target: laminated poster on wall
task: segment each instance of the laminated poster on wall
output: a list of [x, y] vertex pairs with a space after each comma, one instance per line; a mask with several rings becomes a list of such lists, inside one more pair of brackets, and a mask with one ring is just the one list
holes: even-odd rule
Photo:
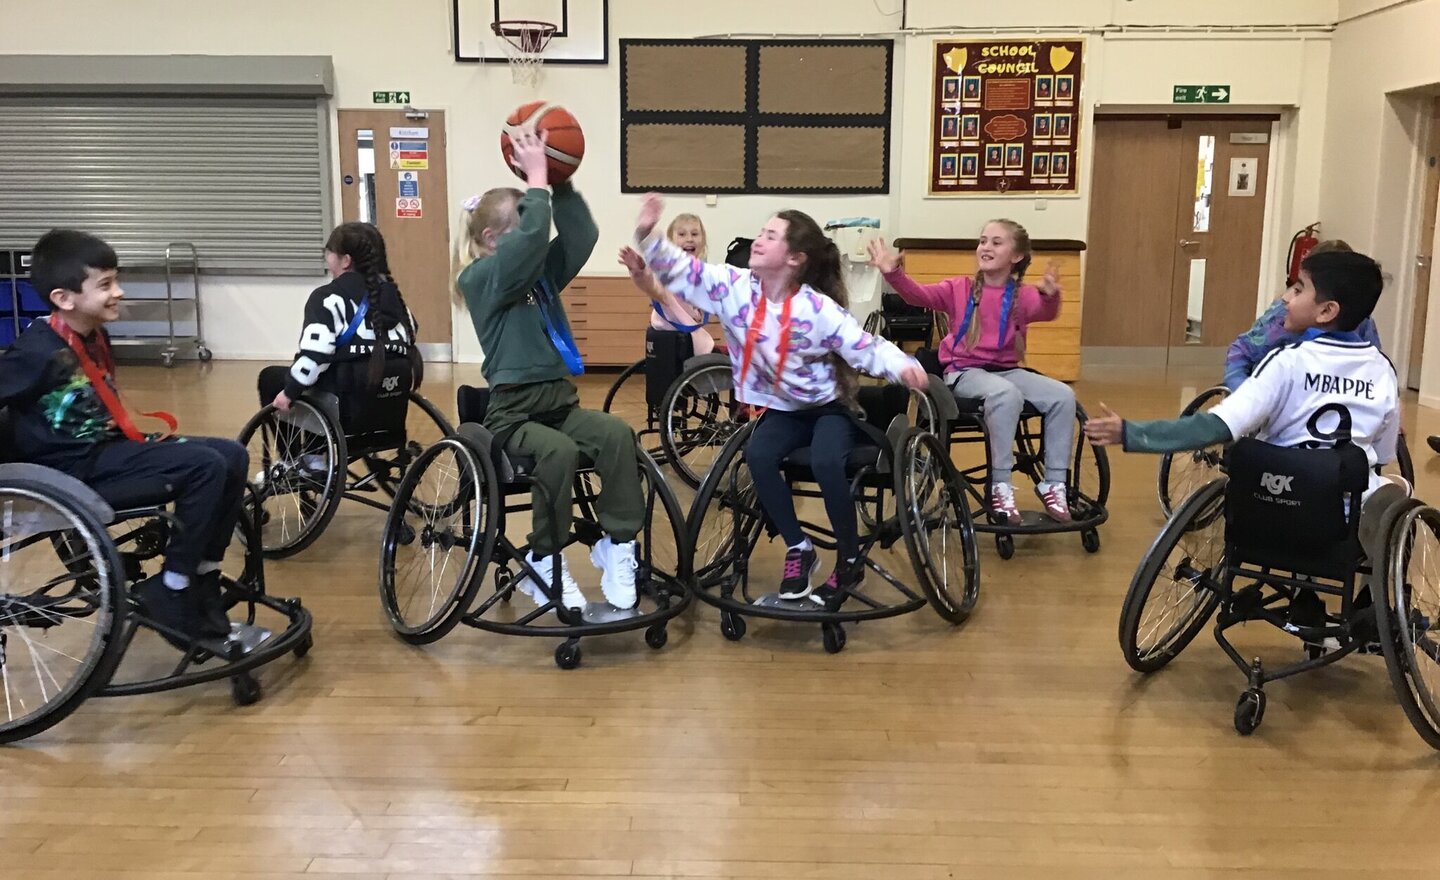
[[934, 195], [999, 195], [1017, 193], [1077, 193], [1078, 142], [1084, 39], [958, 41], [941, 39], [934, 43], [934, 73], [931, 122], [929, 194]]
[[419, 198], [400, 197], [396, 199], [396, 217], [402, 219], [419, 219], [423, 217], [422, 200]]

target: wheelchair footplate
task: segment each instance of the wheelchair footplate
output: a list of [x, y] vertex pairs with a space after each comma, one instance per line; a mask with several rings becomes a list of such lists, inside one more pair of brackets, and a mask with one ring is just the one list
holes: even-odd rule
[[641, 616], [641, 613], [637, 607], [622, 609], [603, 601], [598, 602], [587, 602], [581, 613], [583, 622], [587, 624], [601, 624], [617, 622]]
[[814, 613], [822, 608], [807, 597], [792, 600], [780, 598], [778, 592], [772, 592], [760, 596], [753, 600], [752, 606], [767, 608], [797, 613]]

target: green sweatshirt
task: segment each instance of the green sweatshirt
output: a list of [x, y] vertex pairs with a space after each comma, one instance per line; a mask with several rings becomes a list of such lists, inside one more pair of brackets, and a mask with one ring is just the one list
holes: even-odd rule
[[[519, 219], [517, 225], [499, 239], [494, 253], [467, 266], [459, 275], [458, 283], [484, 353], [482, 372], [489, 386], [537, 383], [570, 377], [570, 373], [549, 336], [533, 292], [543, 277], [556, 297], [550, 316], [568, 333], [570, 324], [558, 295], [582, 269], [598, 240], [598, 230], [584, 200], [569, 184], [557, 184], [553, 196], [543, 188], [530, 188], [518, 203]], [[552, 215], [552, 201], [556, 239], [549, 240]]]
[[1219, 417], [1209, 413], [1198, 413], [1172, 420], [1138, 421], [1125, 420], [1123, 424], [1123, 449], [1128, 452], [1160, 453], [1199, 449], [1219, 443], [1232, 442], [1229, 426]]

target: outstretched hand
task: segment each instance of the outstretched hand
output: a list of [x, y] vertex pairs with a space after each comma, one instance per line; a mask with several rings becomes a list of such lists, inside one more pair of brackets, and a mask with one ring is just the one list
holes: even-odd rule
[[292, 404], [291, 400], [283, 390], [276, 395], [277, 396], [273, 399], [272, 404], [277, 411], [284, 412], [288, 412]]
[[1112, 411], [1102, 401], [1099, 406], [1102, 415], [1089, 417], [1084, 424], [1083, 430], [1087, 440], [1093, 444], [1103, 446], [1123, 444], [1124, 435], [1124, 419]]
[[512, 164], [524, 177], [528, 186], [532, 188], [543, 188], [549, 186], [548, 173], [548, 158], [545, 151], [548, 135], [547, 131], [536, 132], [532, 127], [522, 127], [511, 135], [512, 151]]
[[650, 192], [643, 197], [641, 210], [636, 225], [636, 239], [642, 241], [649, 236], [660, 219], [664, 205], [663, 199], [656, 193]]
[[895, 271], [900, 265], [904, 253], [891, 250], [883, 238], [877, 237], [870, 240], [867, 244], [867, 250], [870, 258], [868, 264], [886, 274]]
[[1050, 260], [1047, 264], [1045, 273], [1041, 281], [1039, 288], [1042, 293], [1047, 296], [1054, 296], [1060, 292], [1059, 279], [1059, 267], [1056, 261]]
[[618, 256], [621, 264], [625, 266], [633, 281], [639, 283], [649, 271], [643, 257], [635, 249], [627, 245], [620, 248]]

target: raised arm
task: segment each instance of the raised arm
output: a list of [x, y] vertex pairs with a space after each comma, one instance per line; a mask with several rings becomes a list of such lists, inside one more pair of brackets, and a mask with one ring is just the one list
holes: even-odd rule
[[1033, 291], [1025, 290], [1024, 319], [1026, 323], [1052, 321], [1058, 317], [1062, 306], [1062, 293], [1058, 279], [1058, 265], [1052, 260], [1048, 264], [1040, 283]]
[[920, 389], [928, 386], [928, 379], [919, 363], [883, 337], [865, 332], [859, 322], [846, 310], [829, 298], [810, 293], [806, 290], [796, 296], [813, 296], [816, 304], [816, 332], [821, 340], [821, 347], [833, 351], [854, 368], [868, 374]]
[[552, 208], [557, 235], [550, 243], [546, 256], [544, 274], [557, 293], [570, 283], [580, 272], [590, 257], [598, 240], [598, 230], [585, 199], [566, 181], [553, 185]]
[[733, 284], [742, 276], [733, 266], [707, 264], [687, 254], [660, 234], [655, 228], [664, 205], [656, 194], [646, 194], [635, 230], [636, 248], [660, 285], [684, 301], [704, 311], [720, 312], [719, 304], [730, 298]]
[[934, 284], [922, 285], [910, 278], [902, 268], [903, 252], [897, 252], [889, 248], [883, 238], [874, 238], [866, 245], [870, 257], [869, 264], [880, 271], [884, 279], [904, 301], [910, 304], [949, 314], [953, 307], [955, 280], [946, 280]]

